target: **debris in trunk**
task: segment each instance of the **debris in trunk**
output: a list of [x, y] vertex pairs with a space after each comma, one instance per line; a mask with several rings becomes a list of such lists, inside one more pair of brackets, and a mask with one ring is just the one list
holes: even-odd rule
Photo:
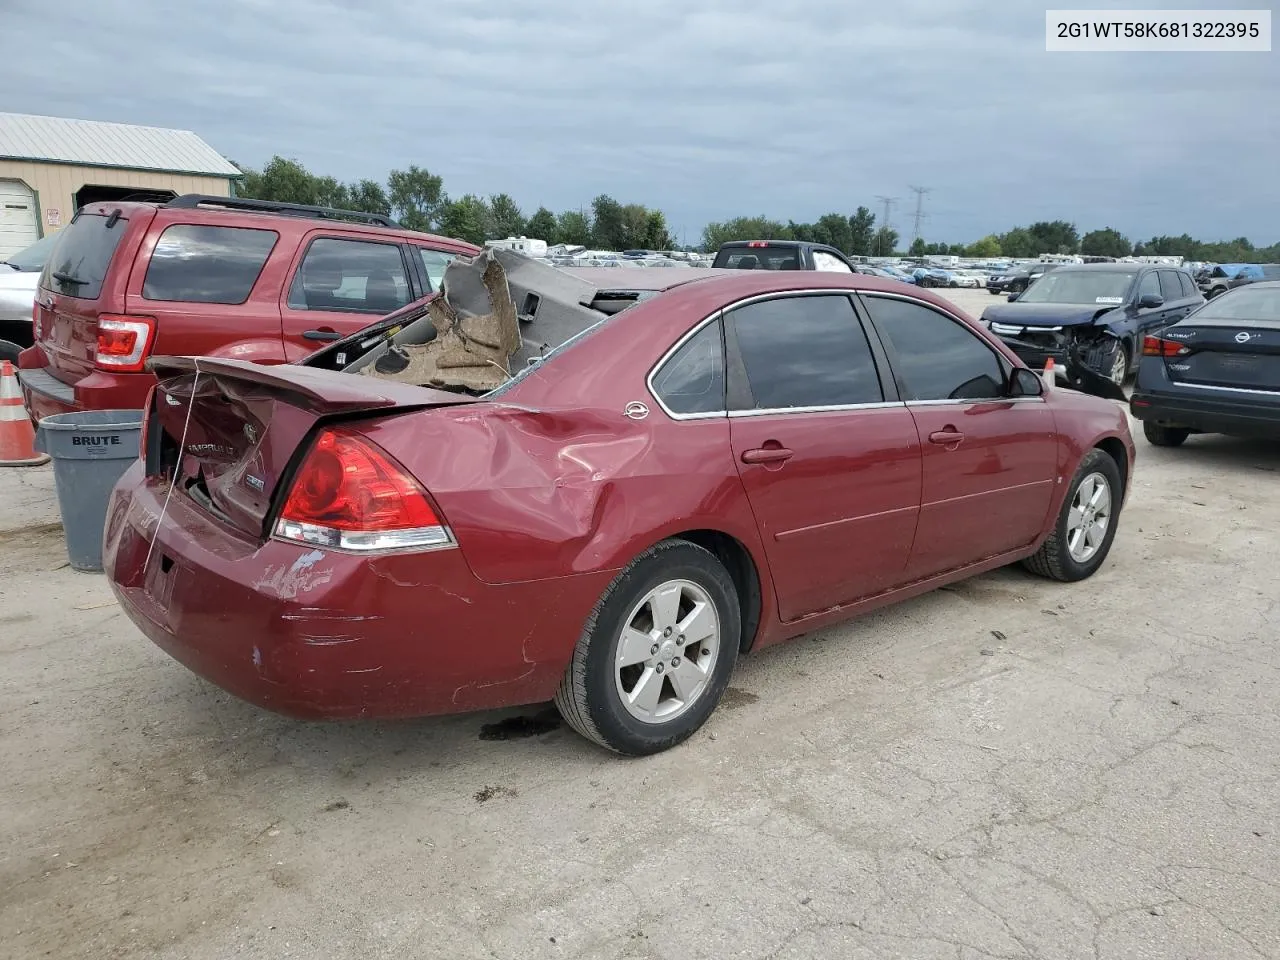
[[397, 349], [407, 361], [403, 366], [397, 363], [376, 363], [359, 370], [362, 375], [432, 387], [484, 392], [498, 387], [511, 377], [510, 360], [522, 343], [514, 304], [509, 291], [504, 270], [488, 250], [467, 263], [449, 265], [442, 284], [443, 294], [428, 304], [428, 314], [437, 334], [429, 342], [398, 345]]

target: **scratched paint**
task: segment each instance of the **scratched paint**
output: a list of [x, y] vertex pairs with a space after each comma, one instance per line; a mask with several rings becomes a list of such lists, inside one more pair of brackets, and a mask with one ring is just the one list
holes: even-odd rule
[[262, 576], [254, 582], [254, 587], [265, 592], [270, 592], [283, 599], [294, 599], [300, 594], [308, 592], [331, 581], [333, 574], [333, 567], [319, 569], [318, 565], [326, 556], [322, 551], [313, 550], [296, 558], [292, 564], [286, 568], [283, 564], [267, 566]]

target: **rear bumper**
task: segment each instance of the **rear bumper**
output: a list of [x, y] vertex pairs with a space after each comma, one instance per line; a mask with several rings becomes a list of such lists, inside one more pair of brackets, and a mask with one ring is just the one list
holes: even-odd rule
[[165, 485], [144, 479], [140, 462], [126, 473], [112, 494], [105, 531], [104, 570], [128, 617], [166, 653], [217, 686], [265, 709], [300, 718], [404, 717], [458, 712], [544, 701], [553, 697], [588, 615], [612, 574], [602, 573], [507, 585], [484, 584], [473, 575], [459, 550], [364, 557], [271, 540], [259, 544], [224, 527], [178, 491], [162, 512]]
[[121, 373], [93, 372], [75, 384], [67, 384], [55, 378], [46, 367], [26, 368], [20, 367], [17, 372], [27, 410], [33, 422], [50, 415], [88, 410], [131, 410], [143, 408], [149, 388], [157, 381], [150, 373]]
[[1130, 399], [1130, 411], [1135, 418], [1166, 426], [1187, 428], [1197, 432], [1266, 439], [1280, 439], [1280, 393], [1270, 400], [1264, 397], [1257, 400], [1243, 399], [1226, 399], [1221, 393], [1205, 391], [1206, 396], [1191, 395], [1196, 388], [1188, 388], [1175, 394], [1145, 390], [1138, 386]]

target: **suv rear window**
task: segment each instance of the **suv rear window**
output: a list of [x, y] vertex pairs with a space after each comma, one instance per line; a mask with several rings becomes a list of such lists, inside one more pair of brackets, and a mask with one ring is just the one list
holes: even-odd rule
[[713, 265], [717, 268], [742, 269], [801, 270], [800, 252], [796, 247], [780, 246], [753, 247], [731, 248], [719, 252]]
[[90, 300], [97, 299], [114, 254], [125, 232], [127, 219], [113, 215], [93, 214], [78, 214], [62, 232], [46, 265], [40, 285], [61, 295]]
[[258, 229], [224, 227], [177, 223], [165, 229], [157, 243], [146, 273], [142, 295], [146, 300], [226, 304], [243, 304], [247, 299], [278, 238], [276, 232]]

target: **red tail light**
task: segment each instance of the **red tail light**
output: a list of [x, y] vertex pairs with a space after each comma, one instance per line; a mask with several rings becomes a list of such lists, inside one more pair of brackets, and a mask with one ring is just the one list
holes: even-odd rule
[[747, 245], [750, 248], [764, 248], [769, 246], [769, 241], [749, 241]]
[[1191, 352], [1185, 344], [1148, 335], [1143, 338], [1142, 356], [1172, 357], [1185, 355]]
[[342, 426], [323, 430], [299, 467], [275, 528], [277, 538], [327, 547], [357, 551], [370, 551], [451, 546], [455, 543], [451, 532], [440, 518], [424, 489], [402, 466], [372, 441]]
[[125, 372], [141, 371], [154, 339], [155, 321], [152, 317], [127, 316], [103, 314], [99, 315], [95, 364], [101, 368]]

